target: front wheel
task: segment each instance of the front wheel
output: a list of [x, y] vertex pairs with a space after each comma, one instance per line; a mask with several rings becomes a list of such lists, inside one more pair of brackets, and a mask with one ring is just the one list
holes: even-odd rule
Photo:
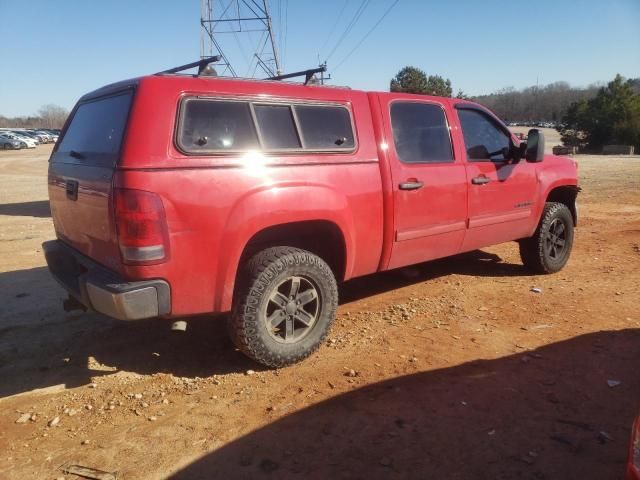
[[319, 257], [307, 251], [291, 247], [272, 247], [259, 252], [247, 263], [235, 296], [233, 310], [229, 323], [229, 331], [234, 344], [245, 354], [259, 363], [271, 367], [283, 367], [300, 361], [312, 354], [320, 345], [328, 333], [336, 314], [338, 295], [336, 280], [329, 266]]
[[569, 209], [564, 204], [555, 202], [546, 202], [540, 222], [533, 236], [519, 241], [520, 256], [526, 267], [537, 273], [555, 273], [562, 269], [569, 259], [572, 248], [574, 235], [574, 227], [573, 218]]

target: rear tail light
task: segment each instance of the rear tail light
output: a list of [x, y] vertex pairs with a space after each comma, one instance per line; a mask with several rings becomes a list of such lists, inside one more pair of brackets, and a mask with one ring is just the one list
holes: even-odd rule
[[120, 251], [125, 264], [146, 265], [161, 263], [167, 261], [169, 256], [169, 239], [165, 213], [161, 198], [157, 194], [139, 190], [118, 188], [114, 190], [115, 210], [115, 219]]

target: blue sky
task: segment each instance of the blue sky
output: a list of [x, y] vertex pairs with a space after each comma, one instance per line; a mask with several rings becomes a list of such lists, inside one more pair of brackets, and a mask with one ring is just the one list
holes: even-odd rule
[[[394, 0], [370, 0], [358, 21], [328, 60], [334, 83], [369, 90], [386, 90], [391, 77], [403, 66], [410, 65], [450, 78], [456, 91], [461, 88], [468, 94], [489, 93], [505, 86], [521, 87], [563, 80], [579, 86], [610, 79], [617, 73], [630, 77], [640, 77], [640, 0], [539, 0], [534, 2], [521, 0], [400, 0], [384, 20], [346, 62], [335, 68], [388, 9]], [[36, 113], [43, 104], [54, 103], [70, 109], [79, 96], [104, 84], [153, 72], [198, 59], [200, 51], [200, 0], [128, 0], [90, 1], [0, 0], [0, 43], [3, 53], [0, 63], [0, 115], [11, 116]], [[313, 67], [333, 49], [362, 0], [339, 0], [270, 0], [272, 14], [286, 72]], [[255, 34], [241, 37], [242, 52], [231, 34], [220, 38], [236, 70], [243, 75], [248, 71], [245, 57], [258, 39]]]

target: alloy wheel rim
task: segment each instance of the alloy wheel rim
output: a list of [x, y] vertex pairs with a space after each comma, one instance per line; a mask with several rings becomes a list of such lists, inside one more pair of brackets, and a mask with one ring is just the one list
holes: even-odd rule
[[320, 297], [318, 288], [310, 279], [300, 276], [291, 276], [279, 283], [272, 291], [268, 298], [264, 314], [265, 321], [268, 333], [276, 341], [282, 343], [295, 343], [308, 335], [316, 324], [320, 313]]
[[562, 259], [565, 253], [567, 246], [567, 230], [563, 221], [556, 217], [550, 224], [544, 243], [545, 251], [549, 258], [555, 261]]

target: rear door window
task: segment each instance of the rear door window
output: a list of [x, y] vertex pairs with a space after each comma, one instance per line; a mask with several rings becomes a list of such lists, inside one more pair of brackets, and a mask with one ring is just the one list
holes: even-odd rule
[[204, 152], [243, 151], [260, 148], [258, 138], [253, 121], [249, 104], [245, 102], [235, 101], [225, 101], [198, 99], [187, 99], [184, 103], [182, 115], [181, 127], [178, 137], [178, 144], [185, 151], [197, 153]]
[[355, 147], [355, 141], [349, 112], [346, 108], [337, 106], [311, 105], [295, 105], [295, 111], [303, 140], [305, 149], [318, 150], [336, 150], [341, 149], [350, 150]]
[[439, 163], [454, 162], [449, 130], [444, 111], [440, 105], [414, 102], [394, 102], [391, 106], [391, 121], [396, 152], [400, 160], [404, 163]]
[[67, 129], [56, 150], [53, 161], [63, 161], [67, 160], [95, 166], [114, 166], [117, 160], [127, 122], [133, 91], [130, 90], [122, 93], [85, 102], [79, 104]]

